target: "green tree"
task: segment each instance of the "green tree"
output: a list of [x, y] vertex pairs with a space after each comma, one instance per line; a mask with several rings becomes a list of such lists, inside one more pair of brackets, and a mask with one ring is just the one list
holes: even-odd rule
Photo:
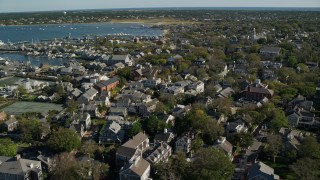
[[309, 157], [313, 159], [320, 159], [320, 145], [314, 137], [312, 137], [308, 136], [310, 137], [305, 137], [302, 142], [301, 148], [298, 149], [300, 149], [300, 153], [302, 156], [303, 157]]
[[[267, 39], [263, 38], [259, 38], [257, 41], [258, 44], [266, 44], [267, 43]], [[269, 38], [268, 37], [268, 39], [269, 39]]]
[[129, 139], [130, 138], [134, 136], [140, 132], [141, 132], [143, 131], [142, 126], [140, 122], [141, 121], [136, 121], [138, 122], [134, 122], [131, 127], [127, 130], [126, 135]]
[[203, 124], [203, 128], [202, 126], [201, 129], [203, 133], [203, 139], [206, 143], [211, 144], [219, 138], [219, 136], [223, 135], [224, 131], [223, 127], [220, 126], [216, 120], [211, 119], [209, 120]]
[[101, 154], [103, 152], [104, 148], [103, 146], [99, 146], [95, 141], [89, 140], [91, 141], [86, 141], [82, 144], [80, 148], [80, 152], [84, 155], [90, 155], [90, 157], [95, 158], [97, 154]]
[[237, 133], [234, 138], [234, 142], [239, 146], [243, 148], [246, 148], [252, 145], [253, 143], [253, 135], [248, 133], [243, 133], [244, 132], [240, 133]]
[[234, 171], [234, 167], [229, 159], [224, 153], [217, 149], [213, 148], [203, 148], [198, 151], [197, 151], [195, 155], [195, 159], [193, 163], [191, 163], [190, 179], [222, 179], [220, 180], [227, 179], [231, 179], [231, 177]]
[[177, 102], [175, 97], [173, 95], [161, 94], [160, 94], [159, 98], [160, 102], [163, 102], [165, 106], [172, 109]]
[[209, 108], [221, 113], [225, 114], [223, 115], [227, 115], [231, 114], [231, 107], [233, 103], [231, 99], [217, 98], [219, 99], [215, 99], [212, 103]]
[[265, 120], [267, 116], [264, 114], [260, 112], [256, 111], [249, 111], [248, 113], [251, 118], [252, 116], [253, 122], [253, 123], [257, 125], [261, 123]]
[[58, 85], [54, 86], [54, 92], [58, 94], [60, 96], [62, 96], [64, 93], [64, 89], [62, 85], [60, 84], [56, 84]]
[[241, 51], [239, 51], [233, 54], [233, 58], [236, 60], [240, 60], [244, 58], [245, 56], [243, 52]]
[[316, 87], [315, 83], [311, 82], [296, 82], [291, 85], [292, 87], [298, 89], [298, 92], [302, 95], [309, 98], [313, 98], [316, 93]]
[[297, 95], [298, 91], [297, 89], [289, 86], [279, 86], [279, 89], [277, 91], [280, 91], [278, 92], [279, 94], [279, 95], [284, 103], [285, 103], [293, 99]]
[[275, 109], [273, 113], [273, 119], [271, 121], [271, 130], [272, 130], [276, 132], [282, 127], [287, 127], [288, 125], [288, 121], [286, 117], [284, 112], [282, 110], [276, 109]]
[[61, 80], [64, 82], [71, 82], [72, 78], [71, 80], [71, 76], [67, 75], [63, 75], [62, 77], [61, 75]]
[[225, 55], [224, 51], [223, 51], [219, 49], [218, 49], [214, 51], [212, 55], [212, 58], [219, 60], [225, 60], [226, 59], [226, 55]]
[[28, 91], [21, 85], [19, 85], [18, 88], [18, 92], [20, 96], [24, 96], [28, 94]]
[[213, 84], [209, 84], [205, 86], [205, 88], [204, 92], [205, 96], [215, 97], [217, 93], [217, 90]]
[[160, 162], [155, 165], [155, 171], [157, 172], [155, 176], [155, 179], [166, 180], [170, 179], [171, 180], [180, 180], [182, 179], [181, 175], [177, 173], [173, 164], [173, 160], [170, 159], [168, 162]]
[[131, 79], [131, 72], [132, 68], [130, 67], [125, 67], [125, 68], [118, 70], [117, 74], [121, 77], [124, 77], [126, 79]]
[[182, 60], [177, 62], [176, 63], [177, 71], [180, 73], [184, 72], [184, 71], [188, 69], [191, 64], [191, 62], [190, 61]]
[[216, 121], [209, 117], [207, 113], [202, 109], [198, 108], [193, 108], [186, 116], [183, 120], [181, 120], [177, 119], [175, 126], [179, 133], [180, 131], [184, 132], [192, 129], [196, 131], [201, 137], [205, 143], [209, 143], [210, 144], [217, 139], [218, 139], [218, 137], [224, 133], [223, 129]]
[[70, 113], [75, 112], [77, 111], [79, 107], [79, 103], [78, 102], [73, 100], [74, 99], [71, 99], [67, 101], [66, 104], [67, 108], [66, 109], [67, 112], [72, 112]]
[[298, 62], [297, 58], [294, 56], [289, 56], [287, 60], [287, 65], [290, 67], [296, 67], [296, 66]]
[[0, 139], [0, 156], [4, 156], [11, 157], [16, 155], [17, 153], [18, 148], [17, 146], [11, 139], [7, 138], [2, 138], [4, 139]]
[[206, 48], [198, 47], [194, 48], [191, 49], [191, 53], [193, 53], [196, 57], [207, 58], [209, 56], [208, 52]]
[[161, 113], [166, 112], [170, 109], [162, 102], [158, 102], [156, 106], [155, 112], [157, 113]]
[[157, 173], [157, 177], [160, 179], [166, 180], [168, 179], [173, 180], [188, 179], [188, 173], [190, 170], [190, 164], [186, 159], [186, 157], [184, 153], [182, 152], [178, 152], [176, 156], [171, 159], [170, 158], [168, 162], [164, 162], [156, 164], [155, 168]]
[[50, 136], [48, 140], [47, 145], [49, 148], [55, 151], [60, 152], [68, 151], [69, 152], [80, 147], [81, 143], [79, 136], [74, 132], [71, 130], [63, 128], [61, 128], [57, 131], [53, 132]]
[[190, 144], [192, 144], [192, 148], [190, 148], [194, 151], [196, 151], [203, 147], [204, 143], [202, 139], [198, 136], [193, 140], [192, 139], [192, 143]]
[[256, 53], [252, 53], [248, 55], [247, 58], [248, 63], [252, 65], [259, 65], [261, 59], [259, 55]]
[[52, 179], [66, 179], [71, 180], [84, 179], [88, 179], [97, 180], [104, 179], [109, 169], [109, 167], [107, 164], [92, 160], [86, 161], [78, 161], [75, 157], [73, 153], [69, 153], [63, 152], [65, 153], [58, 154], [54, 157], [51, 163], [52, 169], [50, 173], [51, 180]]
[[45, 130], [43, 129], [42, 128], [42, 123], [37, 119], [27, 119], [23, 118], [19, 120], [19, 125], [18, 129], [20, 134], [20, 137], [22, 141], [30, 143], [31, 142], [34, 140], [40, 140], [42, 135], [42, 130]]
[[259, 44], [255, 44], [251, 46], [249, 52], [252, 53], [259, 53], [259, 51], [261, 47]]
[[294, 164], [290, 165], [290, 169], [297, 175], [297, 179], [304, 180], [311, 180], [320, 179], [320, 165], [319, 160], [315, 159], [307, 158], [304, 158], [297, 160]]
[[271, 135], [267, 137], [267, 143], [265, 147], [265, 149], [267, 153], [268, 155], [269, 153], [269, 156], [273, 157], [273, 162], [275, 163], [276, 156], [279, 154], [282, 147], [282, 140], [280, 136], [278, 135]]
[[151, 115], [153, 116], [151, 116], [147, 119], [143, 121], [143, 125], [142, 123], [143, 128], [147, 134], [153, 137], [154, 136], [158, 133], [158, 132], [163, 131], [164, 128], [166, 128], [166, 126], [165, 122], [162, 121], [157, 118], [158, 117]]

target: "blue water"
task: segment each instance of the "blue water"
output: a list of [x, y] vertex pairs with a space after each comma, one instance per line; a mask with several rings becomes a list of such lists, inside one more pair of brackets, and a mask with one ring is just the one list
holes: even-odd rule
[[25, 41], [29, 41], [29, 42], [42, 40], [47, 39], [61, 38], [68, 37], [70, 34], [72, 38], [77, 38], [82, 37], [86, 35], [112, 35], [121, 33], [126, 34], [137, 36], [158, 36], [163, 34], [163, 31], [159, 29], [149, 28], [136, 28], [141, 26], [140, 24], [132, 23], [96, 23], [92, 24], [70, 24], [48, 25], [38, 25], [16, 26], [0, 26], [0, 38], [4, 43], [9, 41], [13, 43]]
[[31, 65], [40, 66], [41, 64], [58, 65], [63, 64], [69, 62], [69, 60], [60, 58], [51, 58], [45, 57], [31, 56], [27, 56], [23, 54], [11, 54], [7, 53], [9, 54], [0, 54], [0, 57], [4, 58], [8, 58], [11, 60], [17, 61], [23, 63], [30, 61]]

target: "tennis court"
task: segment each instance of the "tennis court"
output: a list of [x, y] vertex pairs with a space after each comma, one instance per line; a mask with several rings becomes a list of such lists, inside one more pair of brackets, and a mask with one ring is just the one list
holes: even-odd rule
[[20, 101], [22, 102], [16, 102], [13, 104], [2, 109], [1, 110], [1, 111], [5, 111], [8, 115], [9, 114], [19, 115], [23, 113], [30, 112], [45, 113], [51, 110], [63, 111], [63, 106], [60, 104], [47, 103], [31, 102], [26, 102]]

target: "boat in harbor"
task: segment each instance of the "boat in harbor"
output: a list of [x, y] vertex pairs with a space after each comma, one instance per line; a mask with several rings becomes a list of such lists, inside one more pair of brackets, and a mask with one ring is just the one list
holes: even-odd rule
[[2, 46], [6, 44], [4, 42], [0, 40], [0, 46]]
[[145, 24], [140, 24], [140, 26], [136, 27], [134, 26], [130, 28], [132, 29], [146, 29], [150, 27], [143, 25]]
[[[95, 35], [116, 34], [116, 33], [141, 35], [145, 35], [154, 36], [153, 32], [157, 35], [162, 35], [163, 31], [155, 28], [151, 28], [147, 25], [143, 25], [140, 23], [95, 23], [91, 24], [54, 24], [49, 26], [41, 25], [26, 25], [19, 27], [13, 26], [9, 26], [4, 28], [0, 28], [0, 32], [2, 41], [5, 42], [5, 45], [9, 45], [6, 40], [9, 39], [13, 43], [27, 41], [31, 42], [33, 38], [34, 44], [38, 44], [35, 41], [37, 38], [40, 43], [47, 39], [51, 40], [55, 38], [64, 38], [69, 35], [67, 34], [72, 32], [72, 38], [78, 38], [88, 34], [89, 33], [95, 36]], [[26, 30], [31, 28], [33, 30]], [[132, 26], [135, 29], [131, 29]], [[17, 31], [16, 28], [19, 28]], [[21, 28], [24, 28], [23, 31]]]

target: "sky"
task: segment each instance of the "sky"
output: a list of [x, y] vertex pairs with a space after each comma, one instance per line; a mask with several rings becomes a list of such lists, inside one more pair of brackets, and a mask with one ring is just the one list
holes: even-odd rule
[[101, 9], [124, 8], [137, 8], [160, 7], [320, 7], [320, 0], [0, 0], [0, 12], [14, 12], [37, 11], [64, 10], [89, 9]]

